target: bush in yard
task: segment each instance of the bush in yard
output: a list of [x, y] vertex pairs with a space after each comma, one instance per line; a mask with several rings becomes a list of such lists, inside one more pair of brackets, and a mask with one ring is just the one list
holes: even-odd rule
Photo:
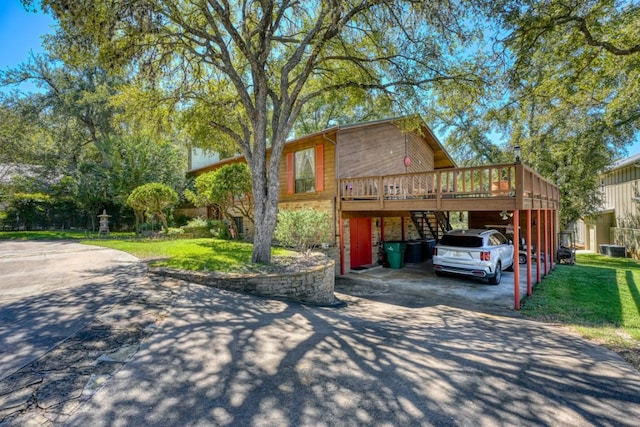
[[[214, 206], [218, 208], [225, 220], [229, 221], [228, 225], [235, 229], [235, 225], [232, 220], [234, 216], [241, 216], [253, 223], [253, 214], [251, 176], [248, 166], [244, 163], [236, 163], [223, 166], [219, 169], [198, 176], [195, 180], [195, 192], [189, 190], [185, 192], [186, 198], [197, 206]], [[237, 236], [239, 230], [235, 230]]]
[[189, 219], [187, 223], [184, 227], [187, 228], [210, 228], [212, 225], [212, 220], [202, 217], [197, 217], [195, 218]]
[[274, 237], [284, 246], [291, 247], [305, 256], [307, 258], [313, 249], [330, 240], [331, 236], [331, 229], [329, 217], [327, 213], [318, 211], [311, 209], [300, 209], [302, 210], [289, 211], [283, 210], [278, 213], [278, 221], [274, 233]]
[[167, 218], [164, 212], [176, 204], [178, 200], [178, 195], [173, 189], [165, 184], [159, 183], [148, 183], [135, 188], [127, 199], [127, 204], [134, 210], [136, 218], [136, 231], [140, 233], [140, 224], [144, 221], [145, 216], [152, 217], [157, 217], [162, 223], [164, 231], [168, 230]]
[[221, 239], [227, 240], [231, 240], [232, 236], [230, 230], [229, 224], [223, 220], [213, 220], [211, 223], [211, 227], [210, 231], [214, 237]]

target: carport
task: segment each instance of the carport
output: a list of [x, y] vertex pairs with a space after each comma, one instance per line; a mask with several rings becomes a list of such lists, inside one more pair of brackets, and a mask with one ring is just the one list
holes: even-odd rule
[[[493, 224], [502, 224], [513, 228], [513, 240], [516, 245], [524, 237], [527, 262], [524, 266], [518, 263], [518, 251], [515, 250], [513, 298], [513, 307], [518, 311], [520, 307], [521, 291], [519, 286], [521, 275], [525, 275], [527, 296], [532, 293], [533, 285], [540, 282], [555, 267], [554, 256], [559, 220], [560, 193], [557, 187], [524, 164], [518, 162], [513, 164], [495, 165], [482, 167], [442, 169], [433, 171], [385, 176], [350, 178], [338, 181], [339, 239], [341, 274], [345, 274], [345, 268], [354, 258], [352, 254], [362, 246], [353, 236], [359, 233], [370, 236], [376, 233], [381, 241], [386, 241], [388, 235], [404, 241], [409, 221], [413, 223], [421, 238], [439, 239], [444, 232], [451, 228], [449, 218], [450, 212], [468, 212], [468, 224], [470, 228], [484, 228]], [[535, 267], [532, 261], [532, 245], [540, 255], [535, 257]], [[349, 227], [349, 237], [345, 237], [345, 227]], [[375, 220], [375, 233], [371, 229]], [[395, 217], [398, 221], [387, 221]]]
[[[519, 295], [526, 295], [527, 285], [525, 274], [521, 274], [517, 283], [513, 272], [503, 272], [501, 285], [490, 285], [486, 280], [459, 276], [448, 276], [440, 277], [436, 276], [431, 260], [426, 260], [419, 263], [407, 263], [404, 268], [398, 269], [384, 268], [378, 265], [368, 269], [352, 271], [336, 280], [336, 290], [348, 294], [387, 301], [402, 301], [422, 307], [425, 303], [432, 305], [439, 305], [443, 304], [460, 308], [472, 308], [478, 311], [505, 313], [513, 309], [513, 300], [514, 286], [519, 282]], [[532, 265], [534, 278], [536, 265]]]

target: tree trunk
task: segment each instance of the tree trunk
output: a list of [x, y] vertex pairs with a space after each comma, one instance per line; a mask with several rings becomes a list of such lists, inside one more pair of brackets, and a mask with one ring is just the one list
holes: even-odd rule
[[268, 264], [271, 262], [271, 245], [277, 217], [278, 195], [278, 174], [273, 175], [275, 183], [266, 178], [266, 174], [259, 174], [258, 180], [254, 178], [254, 222], [255, 226], [254, 231], [254, 245], [252, 257], [252, 262]]
[[277, 156], [269, 161], [269, 167], [267, 171], [266, 150], [266, 138], [261, 145], [257, 140], [255, 145], [256, 149], [251, 159], [252, 187], [254, 198], [254, 245], [252, 257], [252, 262], [268, 264], [271, 262], [271, 244], [277, 218], [279, 191], [279, 164], [284, 140], [279, 141], [274, 139], [272, 146], [272, 156]]
[[[254, 245], [252, 257], [252, 263], [270, 264], [271, 260], [271, 245], [274, 227], [271, 227], [263, 221], [259, 221], [255, 223], [260, 225], [255, 227], [254, 240]], [[269, 215], [265, 215], [265, 221], [267, 221]], [[276, 217], [275, 213], [270, 215], [274, 218]]]

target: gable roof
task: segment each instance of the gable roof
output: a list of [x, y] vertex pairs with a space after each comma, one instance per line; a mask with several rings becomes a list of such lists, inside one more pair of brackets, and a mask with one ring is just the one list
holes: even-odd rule
[[640, 153], [639, 153], [623, 159], [621, 159], [613, 163], [610, 168], [607, 169], [606, 172], [610, 172], [614, 170], [623, 168], [637, 163], [640, 167]]
[[[434, 153], [434, 169], [457, 168], [456, 164], [446, 151], [440, 142], [420, 117], [420, 130], [425, 140]], [[401, 117], [399, 118], [392, 118], [373, 121], [334, 126], [306, 135], [286, 141], [285, 145], [300, 143], [307, 139], [332, 133], [338, 133], [342, 130], [348, 130], [363, 127], [367, 127], [390, 123], [397, 125], [399, 121], [407, 117]], [[244, 160], [244, 155], [238, 155], [198, 168], [187, 171], [187, 175], [196, 175], [200, 173], [215, 169], [223, 165], [239, 162]]]

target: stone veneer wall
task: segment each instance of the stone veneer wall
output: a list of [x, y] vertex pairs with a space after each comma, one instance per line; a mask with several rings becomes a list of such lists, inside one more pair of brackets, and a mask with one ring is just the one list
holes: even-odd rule
[[215, 272], [209, 273], [188, 271], [156, 267], [149, 267], [149, 272], [156, 275], [165, 276], [222, 289], [270, 297], [283, 298], [295, 301], [319, 305], [330, 305], [337, 302], [334, 294], [335, 278], [335, 261], [329, 259], [326, 264], [302, 272], [275, 274], [251, 274], [221, 273]]

